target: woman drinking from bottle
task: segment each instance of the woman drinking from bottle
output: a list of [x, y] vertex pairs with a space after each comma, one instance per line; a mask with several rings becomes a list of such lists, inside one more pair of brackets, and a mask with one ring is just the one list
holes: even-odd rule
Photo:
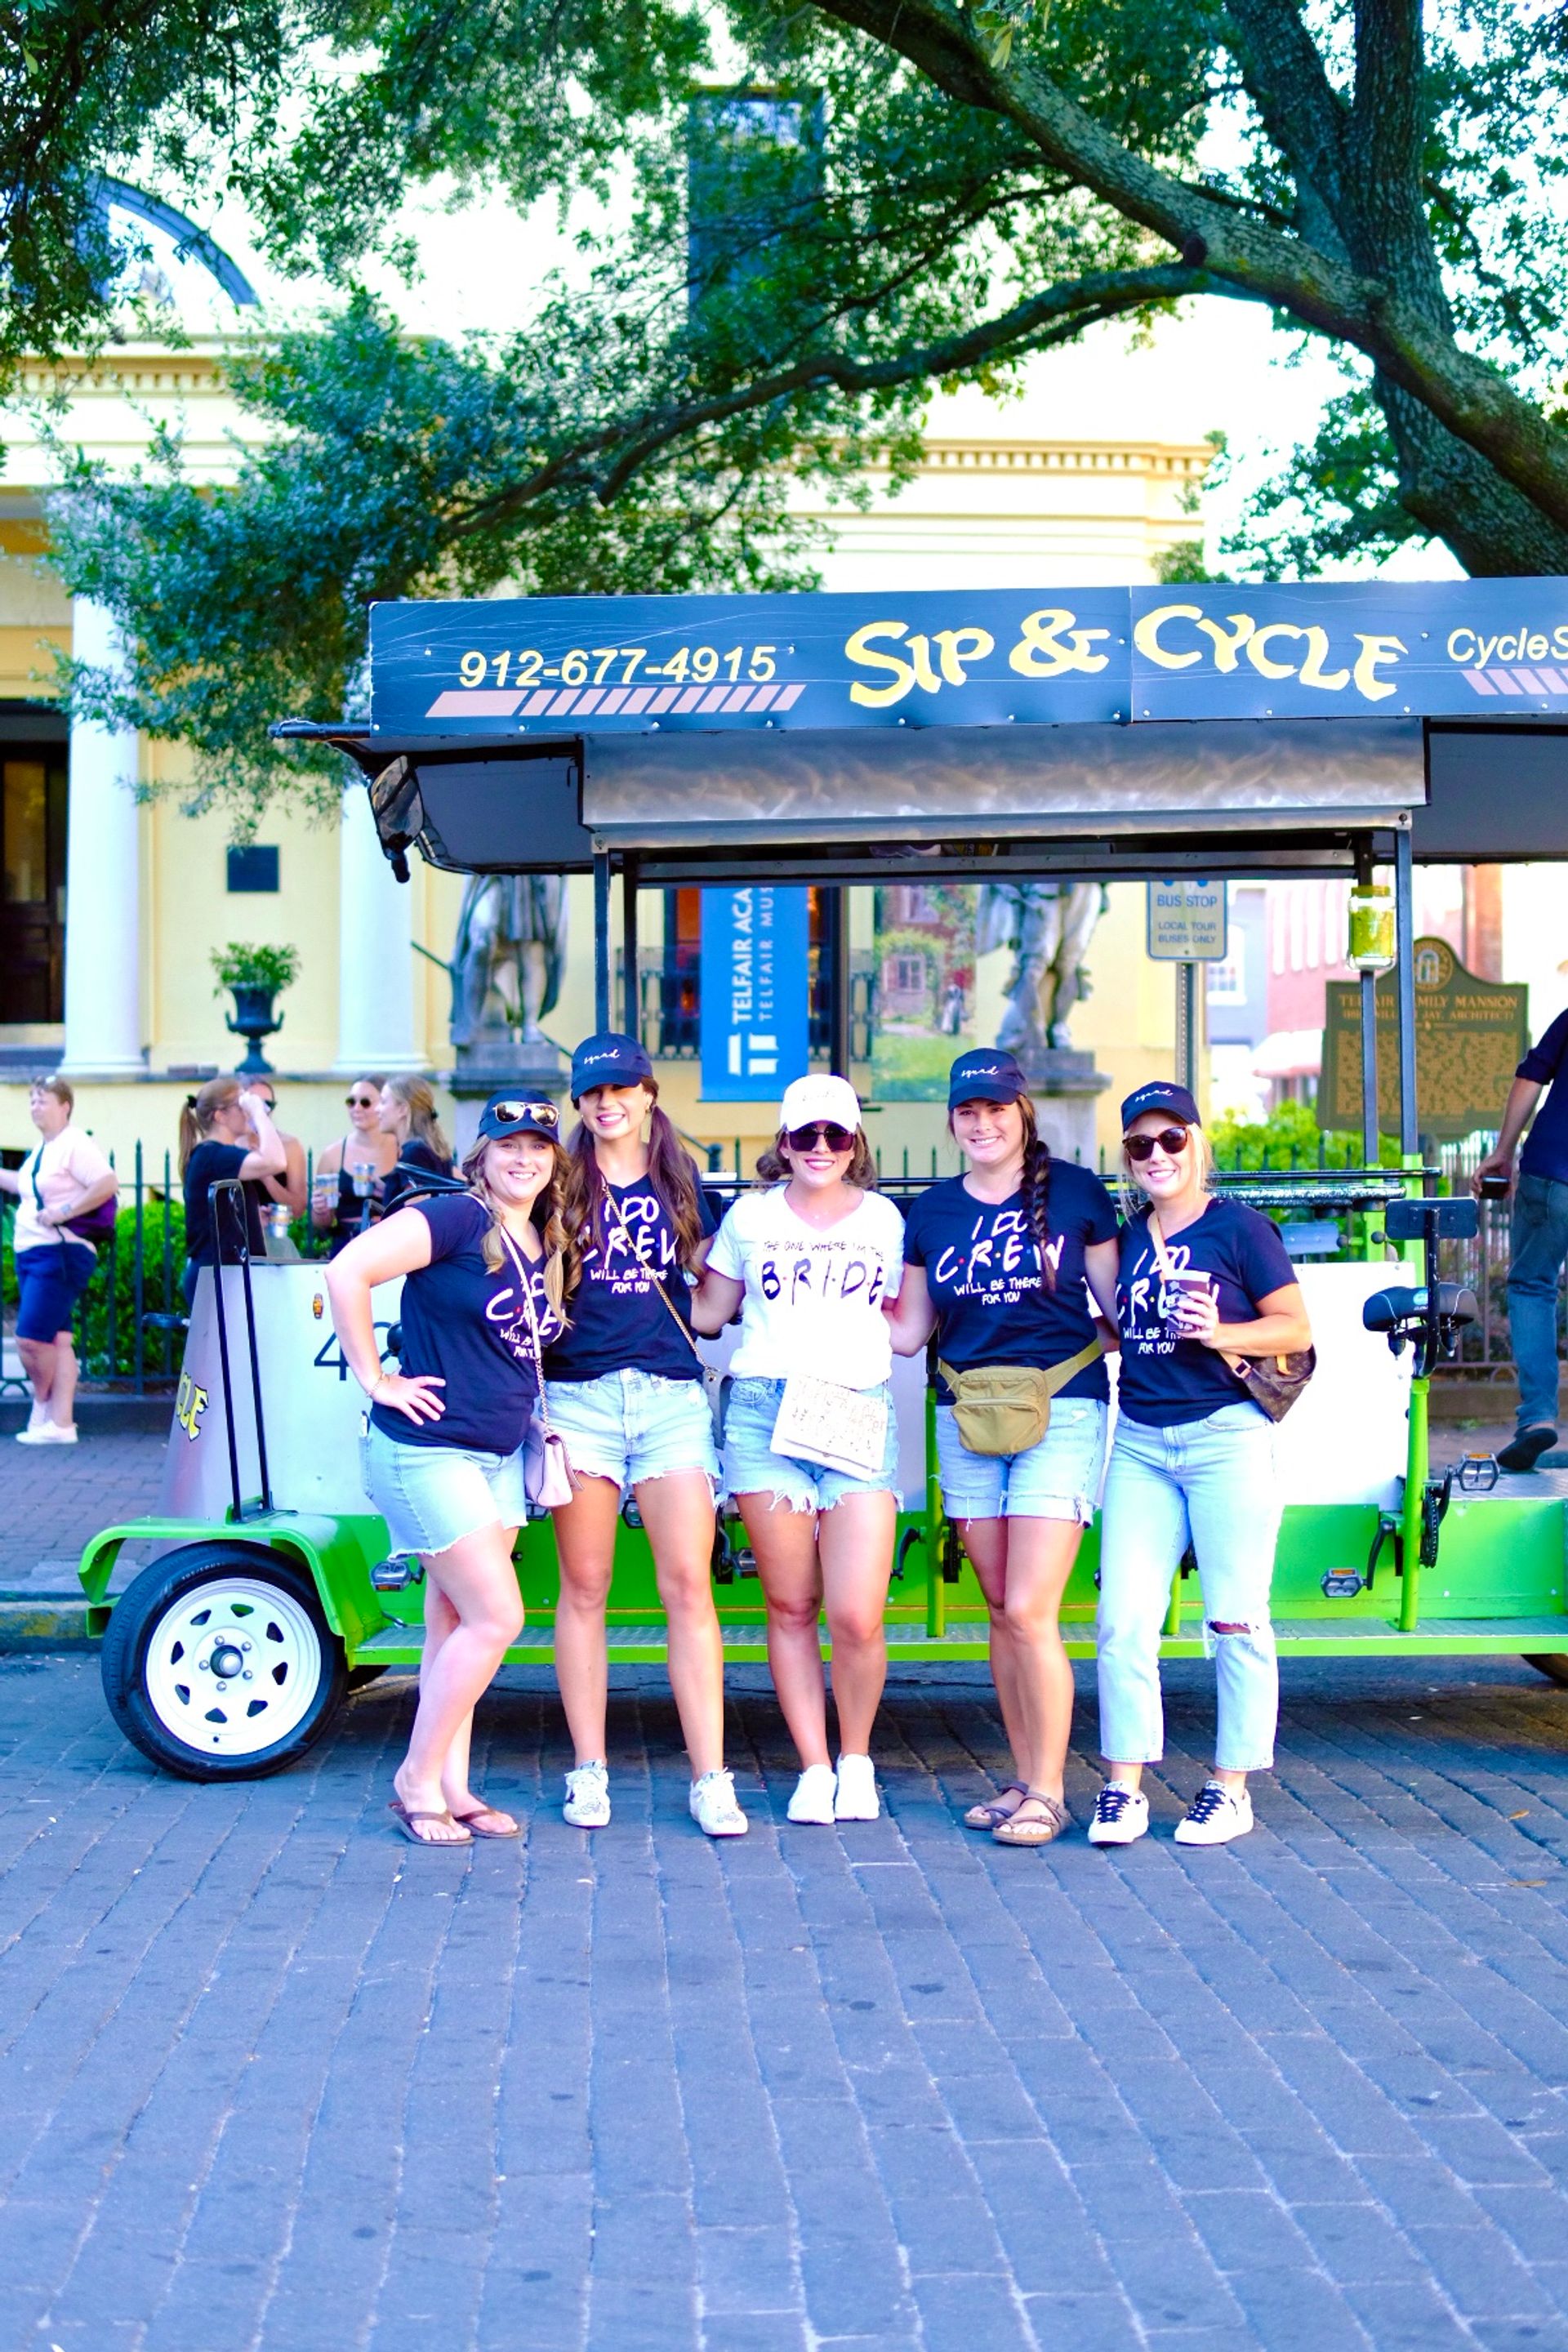
[[[556, 1106], [541, 1098], [497, 1097], [486, 1106], [462, 1172], [471, 1190], [424, 1197], [348, 1243], [325, 1275], [342, 1352], [371, 1401], [362, 1453], [365, 1492], [386, 1522], [392, 1550], [417, 1552], [426, 1571], [425, 1633], [417, 1709], [408, 1752], [395, 1778], [394, 1811], [404, 1836], [426, 1846], [516, 1835], [517, 1821], [474, 1794], [468, 1781], [472, 1712], [524, 1622], [511, 1552], [527, 1508], [522, 1450], [540, 1392], [539, 1354], [563, 1324], [568, 1261], [560, 1213], [561, 1155]], [[399, 1370], [384, 1370], [374, 1328], [372, 1291], [401, 1275]]]
[[951, 1066], [949, 1127], [969, 1163], [964, 1174], [931, 1184], [915, 1200], [906, 1222], [904, 1284], [891, 1318], [896, 1351], [916, 1353], [936, 1328], [940, 1352], [936, 1441], [945, 1511], [957, 1527], [987, 1601], [991, 1665], [1016, 1771], [995, 1800], [971, 1807], [964, 1820], [1005, 1844], [1044, 1845], [1069, 1826], [1063, 1781], [1075, 1687], [1058, 1622], [1062, 1595], [1098, 1498], [1104, 1457], [1109, 1385], [1089, 1296], [1114, 1324], [1118, 1218], [1100, 1179], [1076, 1164], [1054, 1161], [1038, 1132], [1023, 1071], [1012, 1054], [994, 1048], [965, 1053]]
[[1089, 1832], [1091, 1843], [1128, 1844], [1150, 1825], [1141, 1772], [1163, 1754], [1159, 1649], [1174, 1573], [1190, 1543], [1202, 1589], [1205, 1646], [1215, 1658], [1218, 1716], [1215, 1769], [1174, 1832], [1181, 1843], [1222, 1844], [1253, 1827], [1247, 1774], [1270, 1769], [1278, 1712], [1278, 1664], [1268, 1598], [1280, 1512], [1270, 1420], [1247, 1390], [1247, 1366], [1307, 1350], [1311, 1338], [1301, 1291], [1276, 1226], [1254, 1208], [1207, 1192], [1212, 1157], [1192, 1094], [1176, 1084], [1151, 1082], [1123, 1101], [1123, 1171], [1142, 1204], [1121, 1233], [1119, 1416], [1104, 1495], [1098, 1657], [1101, 1748], [1108, 1773]]
[[690, 1317], [689, 1276], [700, 1272], [714, 1225], [693, 1166], [659, 1103], [651, 1063], [640, 1042], [611, 1032], [587, 1038], [573, 1055], [571, 1087], [580, 1120], [570, 1147], [564, 1218], [581, 1268], [570, 1327], [546, 1356], [550, 1419], [567, 1446], [576, 1494], [552, 1514], [562, 1577], [554, 1640], [556, 1667], [576, 1760], [567, 1776], [564, 1818], [576, 1827], [601, 1827], [611, 1818], [606, 1754], [606, 1609], [621, 1505], [631, 1495], [648, 1538], [668, 1627], [668, 1670], [690, 1764], [690, 1813], [710, 1837], [739, 1836], [748, 1830], [723, 1759], [722, 1643], [710, 1585], [718, 1458]]
[[[724, 1434], [724, 1486], [741, 1510], [763, 1588], [770, 1672], [803, 1768], [787, 1811], [792, 1822], [875, 1820], [880, 1807], [868, 1745], [886, 1675], [885, 1608], [896, 1531], [897, 1435], [889, 1392], [891, 1339], [882, 1302], [897, 1296], [903, 1262], [903, 1223], [896, 1208], [874, 1191], [876, 1177], [855, 1091], [842, 1076], [808, 1076], [786, 1088], [776, 1144], [757, 1161], [760, 1186], [731, 1207], [712, 1244], [695, 1307], [697, 1328], [715, 1334], [741, 1309]], [[826, 1612], [840, 1747], [837, 1773], [829, 1759], [818, 1618]]]

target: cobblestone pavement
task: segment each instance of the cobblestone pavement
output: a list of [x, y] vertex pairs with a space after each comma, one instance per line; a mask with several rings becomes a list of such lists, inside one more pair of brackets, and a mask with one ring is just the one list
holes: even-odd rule
[[0, 1436], [0, 1595], [68, 1592], [79, 1599], [77, 1568], [83, 1546], [95, 1531], [120, 1519], [147, 1515], [157, 1507], [165, 1440], [147, 1432], [87, 1433], [73, 1448], [21, 1446], [10, 1436]]
[[[928, 1669], [891, 1691], [878, 1741], [888, 1816], [842, 1832], [787, 1825], [788, 1759], [758, 1669], [735, 1675], [731, 1738], [753, 1834], [716, 1848], [689, 1824], [672, 1709], [656, 1675], [620, 1674], [613, 1716], [614, 1824], [595, 1836], [559, 1821], [562, 1722], [544, 1676], [511, 1671], [481, 1713], [482, 1782], [531, 1812], [525, 1841], [417, 1855], [391, 1835], [383, 1808], [410, 1699], [391, 1677], [360, 1694], [308, 1765], [268, 1781], [214, 1789], [162, 1778], [122, 1745], [103, 1712], [91, 1656], [0, 1664], [0, 2345], [25, 2352], [490, 2352], [883, 2351], [1079, 2352], [1568, 2347], [1568, 1698], [1521, 1665], [1290, 1665], [1279, 1777], [1259, 1794], [1259, 1830], [1222, 1852], [1176, 1849], [1169, 1831], [1202, 1772], [1205, 1669], [1173, 1671], [1172, 1751], [1155, 1795], [1156, 1835], [1116, 1855], [1073, 1840], [1038, 1855], [996, 1849], [954, 1819], [999, 1761], [997, 1717], [979, 1670]], [[1085, 1744], [1069, 1787], [1081, 1820], [1094, 1779]]]

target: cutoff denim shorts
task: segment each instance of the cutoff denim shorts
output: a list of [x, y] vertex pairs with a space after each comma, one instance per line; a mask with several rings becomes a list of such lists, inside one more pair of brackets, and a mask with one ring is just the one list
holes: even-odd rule
[[371, 1422], [361, 1439], [362, 1475], [367, 1496], [387, 1523], [391, 1551], [436, 1555], [487, 1526], [521, 1527], [528, 1515], [521, 1447], [509, 1455], [450, 1446], [398, 1443]]
[[730, 1386], [724, 1427], [723, 1485], [730, 1497], [754, 1493], [770, 1496], [794, 1511], [818, 1514], [830, 1510], [850, 1495], [894, 1491], [897, 1486], [898, 1438], [889, 1385], [865, 1393], [880, 1393], [889, 1399], [887, 1439], [880, 1471], [871, 1477], [847, 1474], [809, 1460], [774, 1453], [770, 1443], [786, 1384], [783, 1380], [742, 1376]]
[[944, 1508], [952, 1519], [986, 1519], [1016, 1517], [1063, 1520], [1087, 1527], [1092, 1521], [1103, 1471], [1109, 1407], [1093, 1397], [1053, 1400], [1048, 1427], [1040, 1441], [1027, 1451], [1005, 1456], [970, 1453], [960, 1438], [954, 1407], [938, 1403], [936, 1418], [937, 1447]]
[[546, 1399], [552, 1427], [563, 1438], [574, 1472], [616, 1481], [623, 1496], [642, 1482], [691, 1470], [700, 1470], [717, 1489], [720, 1468], [706, 1388], [700, 1380], [680, 1380], [627, 1369], [584, 1381], [551, 1381], [546, 1383]]

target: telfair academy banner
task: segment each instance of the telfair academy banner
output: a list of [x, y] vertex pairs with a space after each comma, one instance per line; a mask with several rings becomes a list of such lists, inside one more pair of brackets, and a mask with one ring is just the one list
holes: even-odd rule
[[1537, 578], [1434, 583], [910, 592], [907, 593], [531, 599], [379, 604], [371, 612], [372, 728], [407, 734], [537, 734], [1112, 723], [1232, 718], [1568, 714], [1568, 580]]
[[786, 1086], [808, 1068], [808, 893], [805, 887], [752, 886], [705, 889], [701, 895], [700, 1007], [701, 1099], [708, 1101], [776, 1100]]

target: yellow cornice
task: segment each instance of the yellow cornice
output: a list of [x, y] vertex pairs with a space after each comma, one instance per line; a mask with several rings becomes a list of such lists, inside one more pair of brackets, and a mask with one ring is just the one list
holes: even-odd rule
[[[1109, 441], [928, 436], [918, 469], [924, 474], [952, 472], [1025, 472], [1154, 474], [1184, 479], [1201, 479], [1215, 459], [1215, 450], [1208, 442]], [[867, 471], [888, 471], [885, 462], [868, 466]]]

